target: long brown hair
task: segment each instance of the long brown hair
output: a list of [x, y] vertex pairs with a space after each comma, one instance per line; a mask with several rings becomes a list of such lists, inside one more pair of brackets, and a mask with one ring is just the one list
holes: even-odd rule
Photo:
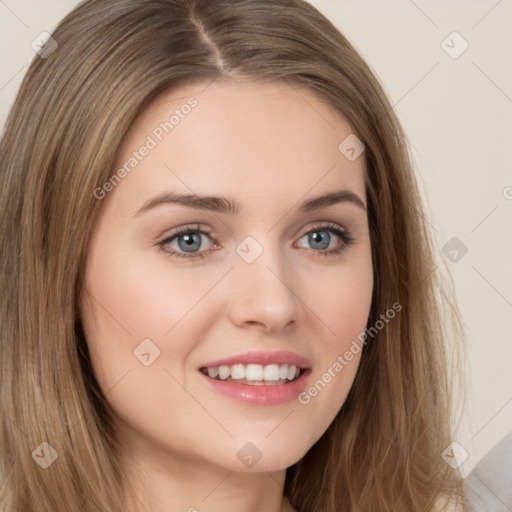
[[[445, 359], [446, 320], [450, 321], [457, 339], [462, 338], [455, 302], [447, 297], [435, 269], [434, 246], [429, 234], [405, 136], [381, 84], [347, 39], [316, 8], [301, 0], [90, 0], [81, 3], [60, 23], [52, 35], [58, 46], [47, 45], [47, 55], [36, 56], [27, 72], [6, 123], [0, 145], [1, 269], [1, 365], [0, 466], [2, 478], [0, 501], [10, 512], [61, 511], [123, 511], [121, 467], [110, 407], [91, 370], [77, 308], [90, 233], [101, 204], [92, 192], [110, 179], [117, 152], [135, 118], [156, 95], [183, 84], [242, 78], [254, 81], [286, 81], [291, 87], [307, 87], [344, 117], [365, 146], [364, 166], [375, 284], [369, 327], [397, 301], [403, 310], [365, 344], [359, 368], [349, 396], [328, 430], [301, 460], [287, 470], [284, 492], [298, 512], [426, 512], [442, 497], [462, 498], [461, 474], [442, 459], [442, 452], [452, 441], [452, 380]], [[35, 462], [39, 456], [48, 461], [58, 458], [45, 468]], [[452, 312], [448, 320], [441, 312]]]

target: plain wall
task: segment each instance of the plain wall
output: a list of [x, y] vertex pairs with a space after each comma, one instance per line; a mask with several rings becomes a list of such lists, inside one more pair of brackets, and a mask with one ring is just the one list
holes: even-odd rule
[[[311, 0], [346, 36], [367, 61], [383, 85], [407, 133], [416, 163], [417, 173], [430, 209], [429, 218], [439, 247], [438, 259], [445, 260], [453, 276], [464, 323], [467, 329], [471, 384], [469, 405], [455, 439], [470, 455], [462, 466], [463, 475], [467, 473], [486, 452], [512, 429], [512, 336], [509, 323], [512, 319], [512, 33], [512, 2], [505, 0], [450, 0], [398, 0], [383, 2], [376, 0]], [[25, 0], [0, 1], [0, 124], [2, 128], [23, 76], [35, 54], [30, 44], [43, 31], [52, 32], [58, 21], [79, 2], [71, 0], [47, 0], [40, 2]], [[465, 40], [469, 46], [460, 56]], [[464, 245], [468, 251], [460, 258]], [[462, 37], [451, 35], [456, 30]]]

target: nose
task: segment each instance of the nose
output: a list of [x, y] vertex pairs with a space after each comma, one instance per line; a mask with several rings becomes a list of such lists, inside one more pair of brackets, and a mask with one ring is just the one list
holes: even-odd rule
[[258, 257], [250, 263], [241, 256], [236, 256], [233, 270], [230, 274], [229, 283], [229, 315], [233, 323], [239, 327], [259, 329], [268, 332], [277, 332], [290, 326], [300, 324], [305, 317], [305, 305], [297, 288], [300, 281], [294, 273], [294, 269], [285, 259], [279, 248], [271, 248], [266, 247]]

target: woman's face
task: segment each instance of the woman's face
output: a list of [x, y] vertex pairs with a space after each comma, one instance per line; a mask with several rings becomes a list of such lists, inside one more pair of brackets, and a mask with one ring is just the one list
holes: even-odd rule
[[[89, 246], [84, 288], [80, 302], [81, 318], [96, 378], [115, 412], [118, 429], [132, 459], [171, 467], [173, 463], [211, 465], [234, 471], [270, 471], [286, 468], [299, 460], [324, 433], [340, 409], [354, 380], [360, 357], [358, 335], [365, 330], [373, 288], [371, 255], [362, 160], [348, 125], [332, 109], [306, 90], [279, 83], [215, 83], [183, 87], [158, 98], [139, 116], [122, 146], [110, 182], [93, 192], [103, 203]], [[171, 201], [170, 195], [194, 195], [225, 197], [185, 203]], [[342, 191], [337, 200], [310, 202], [313, 198]], [[204, 373], [225, 375], [226, 367], [235, 373], [223, 382]], [[289, 381], [297, 372], [291, 365], [302, 367], [298, 381]], [[227, 207], [228, 201], [239, 206], [236, 212]]]

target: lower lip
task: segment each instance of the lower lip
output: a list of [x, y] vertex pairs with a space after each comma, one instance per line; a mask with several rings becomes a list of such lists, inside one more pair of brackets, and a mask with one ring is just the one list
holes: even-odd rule
[[199, 372], [206, 381], [209, 386], [219, 393], [239, 401], [262, 405], [271, 405], [283, 403], [296, 400], [299, 394], [305, 390], [307, 379], [312, 370], [306, 368], [297, 379], [288, 383], [279, 385], [249, 385], [223, 381], [211, 378], [201, 372]]

